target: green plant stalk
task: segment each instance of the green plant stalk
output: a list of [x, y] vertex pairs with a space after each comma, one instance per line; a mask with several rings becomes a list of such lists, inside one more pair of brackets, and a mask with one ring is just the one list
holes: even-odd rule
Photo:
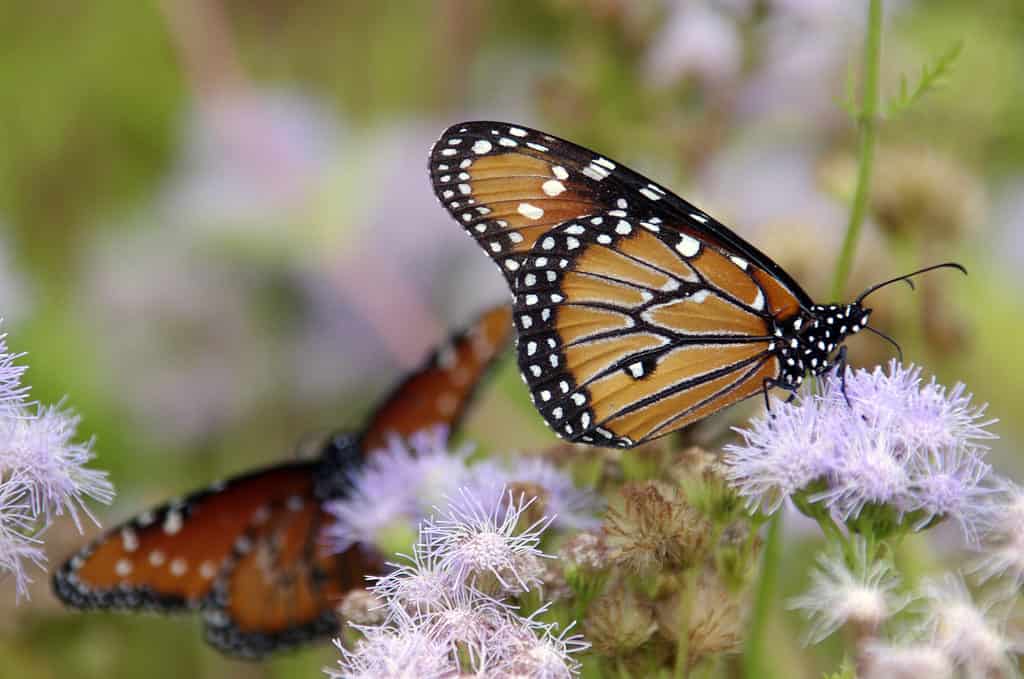
[[744, 677], [748, 679], [773, 677], [774, 673], [772, 664], [765, 654], [765, 636], [772, 605], [776, 597], [779, 568], [782, 550], [782, 511], [778, 510], [770, 521], [763, 551], [762, 564], [743, 656]]
[[869, 0], [867, 31], [864, 45], [863, 78], [860, 107], [856, 117], [859, 130], [859, 161], [857, 183], [843, 244], [837, 262], [831, 288], [831, 300], [841, 300], [848, 280], [862, 225], [867, 212], [875, 149], [878, 131], [879, 87], [882, 23], [882, 0]]
[[698, 579], [698, 572], [697, 567], [690, 567], [685, 574], [685, 588], [680, 597], [679, 608], [679, 625], [677, 641], [675, 669], [674, 675], [675, 679], [686, 679], [688, 675], [689, 653], [690, 620], [694, 601], [696, 597], [696, 590]]

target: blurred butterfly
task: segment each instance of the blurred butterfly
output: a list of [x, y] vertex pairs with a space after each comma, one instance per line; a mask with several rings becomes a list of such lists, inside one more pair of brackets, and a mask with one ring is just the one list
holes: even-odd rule
[[459, 422], [475, 389], [510, 338], [512, 327], [508, 305], [484, 312], [469, 329], [454, 336], [393, 391], [373, 413], [360, 435], [338, 434], [326, 443], [317, 459], [278, 465], [239, 476], [144, 512], [108, 532], [69, 559], [53, 576], [54, 591], [66, 605], [81, 609], [123, 609], [165, 612], [199, 610], [203, 613], [206, 640], [223, 652], [252, 659], [323, 636], [336, 635], [340, 626], [335, 607], [346, 591], [365, 585], [365, 575], [379, 573], [383, 566], [380, 556], [358, 545], [340, 554], [331, 554], [320, 535], [330, 517], [321, 509], [325, 500], [343, 496], [349, 490], [349, 474], [361, 464], [366, 453], [383, 447], [391, 435], [407, 436], [428, 427], [445, 424], [449, 431]]
[[446, 129], [430, 153], [429, 168], [434, 190], [441, 203], [498, 265], [513, 293], [518, 362], [536, 408], [556, 434], [574, 442], [630, 448], [678, 429], [748, 397], [778, 387], [795, 392], [808, 372], [816, 375], [845, 366], [845, 338], [867, 328], [870, 312], [861, 302], [876, 289], [933, 268], [961, 266], [949, 262], [872, 286], [850, 304], [817, 305], [790, 275], [766, 255], [700, 209], [617, 162], [557, 137], [506, 122], [464, 122]]

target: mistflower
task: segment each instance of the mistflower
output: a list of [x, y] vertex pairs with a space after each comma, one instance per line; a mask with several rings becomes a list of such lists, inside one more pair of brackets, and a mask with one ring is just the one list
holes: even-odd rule
[[325, 672], [334, 679], [440, 679], [458, 676], [458, 667], [451, 656], [446, 645], [439, 640], [431, 627], [418, 624], [410, 619], [400, 626], [391, 627], [377, 626], [352, 626], [363, 634], [363, 638], [356, 642], [354, 649], [350, 651], [337, 639], [335, 644], [343, 656], [338, 662], [340, 669], [326, 668]]
[[21, 378], [27, 367], [14, 363], [22, 356], [19, 354], [10, 354], [7, 349], [6, 342], [6, 334], [0, 334], [0, 407], [19, 404], [23, 402], [29, 389], [20, 383]]
[[539, 584], [541, 569], [537, 569], [533, 562], [546, 556], [538, 548], [541, 534], [548, 528], [552, 519], [547, 516], [525, 527], [520, 527], [520, 519], [535, 499], [525, 500], [523, 496], [515, 497], [509, 492], [503, 500], [486, 506], [468, 490], [464, 488], [459, 491], [457, 502], [449, 501], [448, 506], [435, 517], [428, 519], [420, 531], [432, 539], [441, 556], [440, 566], [460, 582], [475, 583], [488, 573], [505, 592], [524, 592]]
[[978, 524], [987, 518], [990, 499], [996, 490], [991, 484], [991, 466], [983, 461], [978, 451], [962, 446], [950, 449], [928, 450], [914, 454], [908, 466], [912, 483], [906, 508], [920, 517], [913, 528], [919, 530], [938, 517], [948, 516], [956, 519], [967, 542], [973, 544], [977, 542]]
[[[987, 404], [973, 404], [973, 395], [967, 392], [964, 383], [957, 383], [950, 390], [936, 382], [934, 377], [926, 384], [922, 384], [920, 366], [903, 367], [892, 359], [886, 372], [877, 366], [870, 372], [863, 370], [847, 371], [846, 393], [858, 416], [873, 424], [888, 422], [894, 423], [895, 432], [908, 451], [928, 449], [956, 448], [962, 445], [975, 448], [986, 448], [984, 442], [997, 437], [988, 429], [999, 420], [986, 417]], [[825, 394], [833, 407], [846, 405], [838, 378], [831, 373], [825, 381]]]
[[598, 527], [600, 523], [595, 514], [602, 508], [599, 497], [590, 490], [578, 489], [566, 472], [540, 456], [523, 456], [511, 460], [506, 476], [508, 484], [525, 484], [534, 486], [543, 493], [543, 508], [545, 513], [553, 517], [553, 526], [574, 530], [586, 530]]
[[744, 440], [743, 444], [729, 444], [724, 449], [725, 475], [750, 508], [756, 508], [766, 513], [774, 513], [784, 500], [826, 474], [831, 465], [830, 446], [833, 438], [831, 421], [823, 415], [824, 403], [816, 399], [804, 399], [790, 404], [773, 400], [770, 417], [755, 418], [747, 429], [736, 429]]
[[697, 563], [704, 558], [710, 538], [710, 524], [687, 502], [679, 487], [654, 481], [627, 484], [621, 489], [622, 507], [614, 506], [608, 510], [605, 521], [605, 541], [611, 559], [631, 571], [643, 574], [662, 568], [685, 568]]
[[386, 552], [392, 552], [415, 540], [415, 525], [428, 514], [434, 504], [460, 486], [467, 476], [465, 460], [469, 450], [450, 452], [445, 445], [446, 432], [442, 427], [418, 432], [406, 441], [394, 436], [386, 449], [374, 451], [368, 456], [366, 464], [351, 476], [351, 490], [345, 497], [325, 503], [325, 509], [337, 519], [325, 531], [325, 537], [336, 552], [342, 552], [357, 543], [376, 545]]
[[25, 368], [14, 364], [18, 356], [7, 353], [4, 337], [0, 335], [0, 574], [12, 573], [18, 598], [26, 596], [30, 577], [25, 570], [26, 563], [43, 567], [45, 560], [39, 537], [56, 516], [68, 513], [81, 531], [81, 513], [96, 522], [87, 504], [90, 499], [106, 503], [113, 498], [113, 489], [104, 472], [86, 466], [94, 457], [91, 441], [83, 443], [74, 441], [79, 418], [59, 406], [47, 406], [26, 402], [27, 388], [20, 385], [20, 378]]
[[559, 633], [555, 624], [543, 625], [528, 619], [517, 629], [515, 625], [510, 625], [505, 632], [504, 638], [497, 636], [494, 641], [501, 646], [500, 659], [485, 675], [497, 679], [518, 679], [524, 677], [535, 679], [569, 679], [578, 675], [580, 666], [574, 655], [590, 647], [580, 635], [570, 635], [571, 624]]
[[802, 611], [812, 623], [806, 638], [808, 644], [817, 644], [847, 623], [855, 627], [859, 635], [871, 634], [886, 620], [899, 611], [908, 603], [908, 597], [896, 593], [901, 582], [886, 560], [876, 560], [869, 562], [865, 540], [854, 537], [851, 565], [841, 553], [819, 556], [816, 570], [811, 574], [812, 584], [808, 592], [789, 601], [789, 608]]
[[[450, 503], [435, 517], [421, 523], [419, 535], [411, 556], [405, 556], [390, 574], [377, 578], [370, 592], [382, 602], [383, 623], [375, 627], [350, 626], [365, 636], [352, 650], [342, 649], [341, 671], [327, 670], [334, 677], [455, 677], [459, 676], [572, 678], [578, 675], [579, 664], [571, 655], [589, 647], [579, 635], [570, 635], [571, 625], [558, 632], [556, 627], [539, 621], [551, 603], [544, 603], [529, 617], [522, 617], [508, 597], [525, 591], [539, 577], [515, 570], [525, 561], [550, 558], [537, 549], [541, 532], [551, 523], [547, 517], [526, 528], [517, 527], [531, 501], [505, 494], [492, 498], [488, 507], [470, 489], [462, 488], [455, 507]], [[505, 586], [488, 594], [474, 585], [492, 580]]]
[[992, 504], [985, 517], [982, 541], [982, 555], [971, 565], [971, 570], [983, 582], [998, 576], [1005, 576], [1013, 589], [1018, 590], [1024, 585], [1024, 488], [1008, 481], [1002, 481], [999, 501]]
[[428, 611], [440, 606], [444, 593], [453, 586], [452, 578], [449, 572], [441, 568], [440, 561], [443, 555], [432, 536], [421, 532], [419, 541], [414, 544], [411, 555], [399, 554], [403, 562], [388, 564], [394, 569], [386, 575], [370, 577], [374, 582], [372, 591], [383, 599], [408, 611]]
[[80, 511], [96, 522], [86, 503], [87, 498], [108, 504], [113, 498], [113, 490], [106, 473], [86, 466], [94, 457], [91, 441], [81, 443], [73, 441], [80, 418], [56, 406], [37, 406], [35, 410], [25, 409], [18, 413], [0, 417], [0, 468], [17, 470], [26, 485], [31, 511], [46, 522], [67, 511], [81, 531]]
[[955, 667], [947, 654], [940, 649], [926, 644], [893, 644], [873, 641], [867, 643], [864, 648], [862, 662], [863, 668], [859, 675], [865, 679], [953, 679]]
[[943, 579], [926, 581], [921, 588], [925, 617], [922, 630], [929, 636], [932, 645], [944, 651], [956, 665], [965, 668], [969, 676], [1009, 676], [1010, 660], [1009, 655], [1019, 650], [1021, 646], [1006, 635], [1006, 620], [1015, 592], [1003, 591], [1001, 597], [986, 599], [976, 604], [961, 577], [947, 573]]
[[27, 596], [31, 579], [24, 569], [25, 563], [30, 563], [41, 569], [45, 567], [46, 558], [41, 548], [41, 541], [31, 536], [36, 530], [37, 513], [32, 512], [28, 500], [29, 486], [16, 471], [4, 479], [0, 479], [0, 574], [9, 573], [13, 575], [16, 594], [19, 598]]
[[949, 518], [958, 522], [968, 540], [973, 540], [984, 513], [984, 499], [991, 491], [988, 466], [984, 461], [985, 441], [995, 437], [987, 428], [996, 421], [985, 417], [985, 405], [975, 406], [962, 383], [949, 390], [933, 382], [922, 384], [919, 367], [904, 367], [893, 361], [887, 371], [846, 370], [846, 397], [839, 377], [831, 372], [819, 380], [819, 393], [806, 393], [790, 405], [773, 401], [770, 414], [754, 420], [748, 429], [739, 430], [744, 443], [727, 446], [724, 461], [727, 478], [749, 507], [774, 512], [784, 499], [797, 496], [803, 501], [820, 504], [834, 516], [845, 521], [856, 519], [866, 507], [888, 508], [891, 517], [917, 531], [939, 519]]

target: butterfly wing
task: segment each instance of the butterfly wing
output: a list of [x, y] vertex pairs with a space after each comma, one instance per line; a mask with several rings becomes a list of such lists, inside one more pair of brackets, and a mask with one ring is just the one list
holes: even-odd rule
[[340, 554], [333, 554], [319, 537], [324, 526], [330, 519], [316, 502], [293, 496], [272, 508], [264, 521], [250, 527], [242, 541], [235, 545], [232, 554], [214, 585], [208, 610], [204, 613], [205, 635], [208, 642], [226, 653], [256, 658], [318, 638], [338, 634], [339, 625], [336, 608], [346, 592], [365, 585], [365, 575], [380, 573], [385, 564], [375, 553], [357, 545]]
[[628, 447], [668, 433], [760, 391], [780, 372], [773, 339], [774, 325], [813, 305], [809, 297], [781, 268], [752, 245], [688, 202], [622, 165], [562, 139], [507, 123], [478, 122], [457, 124], [444, 133], [431, 153], [431, 175], [438, 198], [502, 269], [515, 295], [514, 319], [518, 332], [518, 359], [536, 407], [559, 436], [575, 441]]
[[289, 498], [298, 497], [312, 501], [315, 461], [277, 466], [238, 477], [152, 509], [110, 530], [66, 561], [54, 576], [54, 591], [64, 603], [77, 608], [147, 609], [161, 611], [174, 611], [199, 608], [208, 603], [215, 581], [232, 558], [235, 548], [253, 526], [271, 515], [274, 507], [286, 504]]
[[364, 431], [362, 442], [363, 450], [370, 451], [386, 445], [388, 435], [394, 434], [406, 436], [425, 428], [441, 425], [454, 429], [465, 412], [473, 394], [494, 361], [508, 344], [512, 333], [511, 306], [506, 304], [495, 307], [483, 313], [467, 328], [455, 334], [426, 360], [422, 367], [399, 384], [374, 412]]
[[478, 384], [510, 337], [512, 326], [510, 305], [492, 308], [432, 356], [422, 368], [409, 377], [377, 408], [359, 442], [345, 434], [331, 438], [319, 460], [277, 466], [237, 477], [147, 511], [109, 531], [66, 561], [53, 577], [54, 592], [67, 605], [81, 609], [152, 610], [166, 612], [202, 609], [208, 641], [224, 652], [252, 659], [339, 631], [335, 608], [345, 592], [364, 584], [366, 575], [381, 572], [385, 564], [371, 551], [358, 545], [340, 554], [331, 554], [319, 537], [329, 517], [322, 509], [322, 501], [347, 491], [349, 470], [369, 451], [383, 444], [388, 433], [407, 435], [426, 427], [456, 424]]
[[440, 202], [500, 267], [513, 290], [517, 271], [539, 238], [554, 226], [603, 212], [626, 211], [629, 219], [660, 222], [662, 228], [690, 236], [723, 252], [749, 261], [781, 287], [773, 301], [782, 311], [790, 308], [793, 300], [805, 308], [814, 303], [796, 282], [764, 253], [692, 204], [622, 164], [566, 140], [529, 128], [501, 122], [476, 121], [456, 124], [445, 130], [431, 151], [429, 168], [434, 191]]

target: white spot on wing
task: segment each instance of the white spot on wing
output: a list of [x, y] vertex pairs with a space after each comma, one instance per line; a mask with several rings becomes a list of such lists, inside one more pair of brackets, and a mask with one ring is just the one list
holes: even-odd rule
[[[473, 152], [479, 155], [485, 154], [492, 150], [493, 146], [489, 141], [485, 140], [478, 140], [473, 144], [472, 148]], [[454, 152], [450, 155], [454, 155]]]
[[544, 214], [544, 210], [529, 203], [519, 203], [517, 210], [518, 213], [532, 220], [539, 220]]
[[546, 195], [553, 197], [557, 196], [566, 190], [565, 186], [558, 180], [553, 179], [543, 182], [542, 189]]
[[685, 234], [682, 234], [679, 243], [675, 246], [677, 251], [685, 257], [693, 257], [699, 252], [700, 244], [697, 240]]

